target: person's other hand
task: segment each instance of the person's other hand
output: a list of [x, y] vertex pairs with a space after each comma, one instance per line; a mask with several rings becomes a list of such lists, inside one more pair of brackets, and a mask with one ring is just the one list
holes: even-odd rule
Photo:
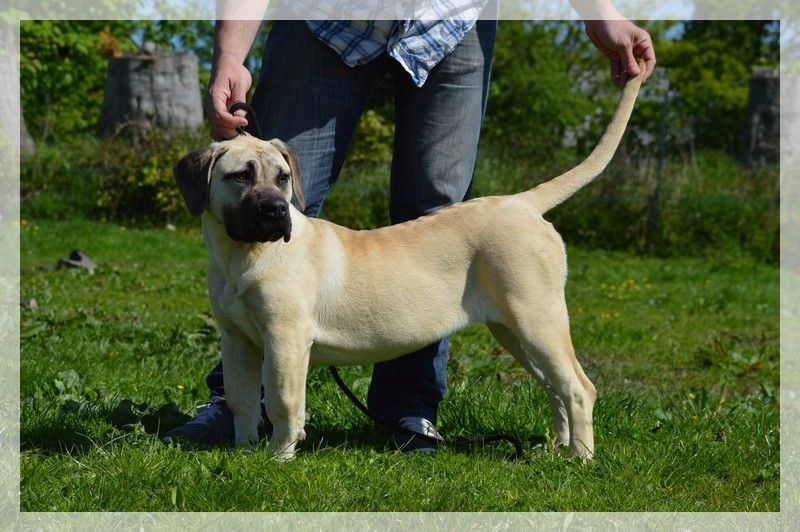
[[624, 87], [629, 78], [637, 76], [640, 72], [637, 60], [644, 60], [646, 65], [644, 80], [648, 79], [654, 70], [656, 63], [655, 53], [651, 38], [648, 32], [629, 21], [624, 20], [590, 20], [585, 23], [586, 33], [594, 45], [610, 60], [612, 82], [620, 87]]

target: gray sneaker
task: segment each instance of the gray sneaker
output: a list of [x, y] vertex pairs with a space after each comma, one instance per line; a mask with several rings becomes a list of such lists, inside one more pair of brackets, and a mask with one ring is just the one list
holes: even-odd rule
[[[207, 403], [198, 406], [194, 417], [184, 425], [171, 430], [163, 435], [162, 440], [165, 444], [180, 443], [188, 443], [207, 448], [231, 446], [235, 443], [235, 434], [233, 416], [223, 396], [213, 396]], [[262, 405], [262, 422], [259, 428], [260, 436], [271, 431], [271, 425], [264, 414]]]
[[399, 420], [397, 424], [401, 429], [393, 431], [393, 440], [398, 449], [404, 452], [411, 453], [435, 453], [439, 443], [445, 440], [436, 429], [433, 423], [427, 419], [420, 417], [404, 417]]

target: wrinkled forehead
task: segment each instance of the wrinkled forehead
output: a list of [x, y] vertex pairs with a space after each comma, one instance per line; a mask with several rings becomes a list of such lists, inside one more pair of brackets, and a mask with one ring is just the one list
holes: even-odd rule
[[241, 136], [225, 142], [226, 151], [218, 161], [217, 168], [224, 172], [240, 171], [250, 166], [260, 167], [262, 171], [266, 173], [281, 172], [290, 173], [290, 167], [288, 162], [277, 148], [269, 142], [247, 136]]

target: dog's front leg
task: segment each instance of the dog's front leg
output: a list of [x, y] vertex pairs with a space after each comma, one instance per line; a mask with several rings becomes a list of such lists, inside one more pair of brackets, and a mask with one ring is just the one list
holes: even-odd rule
[[273, 433], [269, 443], [269, 448], [278, 454], [279, 458], [288, 460], [294, 457], [296, 443], [305, 437], [304, 429], [306, 380], [308, 370], [311, 344], [311, 336], [303, 332], [301, 327], [292, 327], [284, 326], [268, 332], [264, 342], [265, 348], [263, 371], [263, 380], [265, 391], [265, 407], [268, 416], [273, 425]]
[[236, 445], [251, 448], [258, 440], [258, 424], [261, 418], [260, 395], [261, 354], [259, 349], [255, 346], [235, 327], [222, 325], [221, 329], [222, 349], [222, 357], [224, 372], [224, 385], [227, 403], [233, 415]]

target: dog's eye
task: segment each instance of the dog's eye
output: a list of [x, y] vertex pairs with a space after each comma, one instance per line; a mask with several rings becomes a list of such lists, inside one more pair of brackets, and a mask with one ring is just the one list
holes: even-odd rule
[[281, 172], [278, 177], [277, 180], [279, 185], [283, 185], [289, 182], [289, 178], [290, 178], [289, 174], [284, 172]]
[[243, 171], [231, 173], [226, 175], [225, 178], [227, 180], [245, 183], [250, 181], [250, 171]]

